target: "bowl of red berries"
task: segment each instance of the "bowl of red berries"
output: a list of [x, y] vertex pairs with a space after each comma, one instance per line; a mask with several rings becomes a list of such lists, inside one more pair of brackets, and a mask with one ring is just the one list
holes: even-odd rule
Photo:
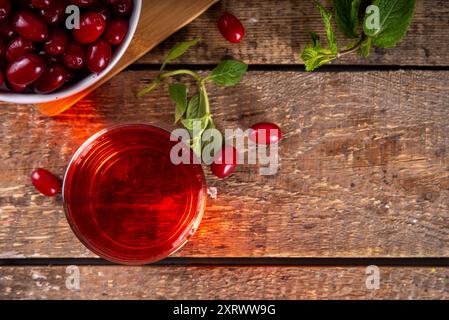
[[143, 0], [0, 0], [0, 101], [16, 103], [41, 103], [59, 100], [76, 94], [91, 86], [107, 74], [118, 62], [129, 46], [137, 27]]

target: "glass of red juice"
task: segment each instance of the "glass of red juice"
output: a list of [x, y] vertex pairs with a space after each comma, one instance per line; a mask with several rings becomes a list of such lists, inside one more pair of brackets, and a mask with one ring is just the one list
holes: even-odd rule
[[207, 194], [204, 175], [201, 165], [193, 163], [193, 152], [189, 151], [192, 164], [173, 164], [170, 158], [171, 148], [180, 141], [171, 141], [169, 132], [153, 126], [140, 124], [118, 126], [99, 132], [86, 141], [74, 155], [65, 174], [63, 188], [63, 196], [66, 215], [72, 229], [83, 244], [100, 257], [116, 263], [135, 265], [146, 264], [165, 258], [182, 247], [197, 229], [203, 214]]

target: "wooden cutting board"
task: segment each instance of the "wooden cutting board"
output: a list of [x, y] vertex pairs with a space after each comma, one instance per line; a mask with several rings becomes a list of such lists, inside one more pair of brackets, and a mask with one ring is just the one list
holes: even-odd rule
[[140, 20], [134, 38], [126, 52], [117, 65], [102, 79], [97, 83], [76, 95], [54, 102], [45, 103], [36, 105], [40, 112], [49, 116], [54, 116], [64, 111], [69, 108], [91, 92], [113, 77], [129, 65], [133, 63], [165, 39], [189, 23], [201, 14], [218, 0], [143, 0], [142, 10]]

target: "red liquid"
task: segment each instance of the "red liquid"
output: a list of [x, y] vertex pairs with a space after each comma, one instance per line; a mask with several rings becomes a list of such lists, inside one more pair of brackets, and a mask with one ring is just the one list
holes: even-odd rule
[[169, 133], [161, 129], [145, 125], [127, 125], [104, 131], [89, 139], [76, 153], [67, 171], [64, 183], [64, 198], [68, 220], [78, 238], [91, 250], [102, 257], [114, 262], [129, 264], [143, 264], [162, 259], [179, 249], [195, 231], [201, 219], [205, 204], [205, 185], [203, 172], [200, 165], [186, 164], [174, 165], [170, 160], [170, 150], [178, 142], [171, 142]]

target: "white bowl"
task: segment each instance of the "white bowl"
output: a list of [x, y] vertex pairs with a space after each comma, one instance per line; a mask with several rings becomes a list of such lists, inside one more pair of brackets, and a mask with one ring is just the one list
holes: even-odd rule
[[116, 47], [114, 54], [107, 68], [99, 73], [93, 73], [74, 84], [52, 93], [48, 94], [24, 93], [18, 93], [7, 91], [6, 86], [0, 87], [0, 101], [9, 102], [17, 104], [34, 104], [57, 101], [58, 100], [63, 99], [78, 93], [91, 86], [104, 77], [118, 62], [126, 51], [134, 35], [139, 21], [142, 4], [142, 0], [134, 0], [134, 4], [133, 11], [130, 17], [128, 34], [120, 46]]

